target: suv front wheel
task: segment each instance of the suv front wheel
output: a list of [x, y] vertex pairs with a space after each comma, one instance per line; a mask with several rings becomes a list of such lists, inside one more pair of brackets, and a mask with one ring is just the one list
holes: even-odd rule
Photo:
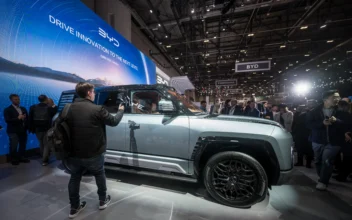
[[229, 151], [227, 152], [222, 152], [215, 155], [210, 158], [205, 166], [203, 176], [204, 184], [209, 194], [218, 202], [228, 206], [246, 208], [250, 207], [261, 200], [267, 192], [268, 184], [266, 173], [260, 163], [250, 156], [242, 153]]

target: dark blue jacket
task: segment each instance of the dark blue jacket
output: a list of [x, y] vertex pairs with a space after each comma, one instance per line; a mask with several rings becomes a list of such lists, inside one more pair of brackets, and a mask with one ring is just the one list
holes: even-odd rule
[[338, 120], [327, 128], [323, 123], [324, 119], [325, 119], [323, 111], [323, 104], [308, 112], [307, 116], [306, 125], [311, 131], [310, 141], [319, 144], [328, 144], [327, 135], [329, 135], [329, 140], [331, 145], [340, 146], [344, 143], [344, 134], [346, 129], [348, 117], [348, 113], [345, 113], [337, 110], [337, 108], [334, 108], [332, 115]]
[[259, 118], [260, 116], [260, 111], [258, 109], [254, 108], [253, 111], [249, 108], [248, 113], [247, 111], [246, 116], [251, 117], [255, 117]]
[[27, 111], [24, 107], [20, 106], [23, 115], [24, 114], [27, 116], [25, 120], [19, 120], [18, 118], [19, 114], [15, 108], [11, 105], [10, 106], [4, 109], [4, 117], [5, 121], [7, 124], [7, 133], [24, 133], [27, 131], [28, 125], [28, 115]]

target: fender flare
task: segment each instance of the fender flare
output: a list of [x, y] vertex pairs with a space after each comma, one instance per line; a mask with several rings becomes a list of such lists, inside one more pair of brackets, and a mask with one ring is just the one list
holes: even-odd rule
[[201, 178], [203, 168], [210, 157], [218, 153], [225, 151], [235, 151], [244, 153], [249, 155], [258, 161], [262, 165], [268, 176], [269, 186], [276, 184], [279, 178], [280, 174], [280, 168], [278, 160], [276, 155], [271, 145], [268, 141], [263, 140], [243, 138], [233, 137], [211, 136], [205, 137], [199, 137], [191, 157], [191, 161], [193, 161], [194, 173], [197, 178]]

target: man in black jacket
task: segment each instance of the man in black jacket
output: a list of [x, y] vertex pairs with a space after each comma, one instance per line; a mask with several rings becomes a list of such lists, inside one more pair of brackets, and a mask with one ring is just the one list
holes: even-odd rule
[[20, 162], [27, 163], [31, 162], [25, 157], [26, 146], [27, 140], [27, 126], [28, 128], [27, 119], [27, 110], [23, 107], [20, 106], [20, 98], [17, 94], [12, 94], [8, 97], [11, 100], [12, 104], [4, 110], [4, 118], [7, 124], [7, 133], [9, 137], [9, 143], [10, 147], [9, 151], [11, 159], [12, 165], [18, 165]]
[[337, 105], [340, 99], [338, 91], [332, 90], [324, 93], [323, 96], [324, 104], [317, 107], [311, 111], [307, 115], [307, 126], [311, 131], [311, 139], [315, 158], [315, 162], [318, 175], [320, 178], [318, 183], [316, 187], [319, 190], [326, 190], [333, 170], [333, 161], [338, 153], [340, 152], [341, 146], [344, 140], [344, 122], [341, 118], [341, 113], [337, 109]]
[[106, 194], [106, 180], [104, 168], [104, 154], [106, 150], [106, 134], [105, 125], [112, 126], [117, 126], [123, 117], [124, 106], [120, 104], [118, 113], [114, 116], [108, 113], [108, 111], [102, 107], [94, 104], [95, 96], [94, 86], [91, 84], [83, 82], [85, 83], [78, 83], [76, 87], [76, 93], [81, 98], [76, 98], [69, 110], [67, 117], [67, 122], [70, 128], [71, 142], [71, 157], [67, 160], [71, 166], [71, 178], [69, 184], [69, 194], [71, 209], [69, 217], [72, 218], [76, 217], [86, 206], [86, 202], [80, 203], [79, 189], [83, 171], [86, 170], [94, 175], [98, 189], [99, 202], [99, 209], [102, 210], [106, 208], [111, 201], [111, 197]]
[[49, 106], [48, 104], [49, 98], [45, 95], [40, 95], [38, 98], [39, 104], [34, 105], [30, 107], [29, 116], [29, 128], [30, 132], [36, 134], [36, 136], [38, 140], [40, 145], [40, 149], [43, 160], [42, 165], [44, 166], [48, 165], [49, 157], [49, 153], [50, 149], [48, 149], [48, 146], [44, 146], [44, 138], [46, 133], [50, 128], [52, 119], [57, 112], [57, 106], [53, 105]]

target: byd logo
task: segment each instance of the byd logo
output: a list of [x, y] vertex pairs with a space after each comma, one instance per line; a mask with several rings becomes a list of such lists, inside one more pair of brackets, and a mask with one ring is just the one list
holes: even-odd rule
[[108, 33], [103, 30], [103, 29], [99, 27], [99, 35], [103, 37], [104, 39], [108, 39], [110, 43], [111, 42], [114, 42], [113, 44], [115, 45], [113, 46], [119, 47], [120, 45], [118, 41], [113, 37], [109, 37]]
[[259, 65], [257, 64], [249, 64], [251, 65], [246, 65], [247, 69], [247, 70], [252, 69], [258, 69], [259, 67]]
[[163, 78], [157, 75], [157, 83], [160, 84], [169, 85], [168, 81], [163, 79]]

